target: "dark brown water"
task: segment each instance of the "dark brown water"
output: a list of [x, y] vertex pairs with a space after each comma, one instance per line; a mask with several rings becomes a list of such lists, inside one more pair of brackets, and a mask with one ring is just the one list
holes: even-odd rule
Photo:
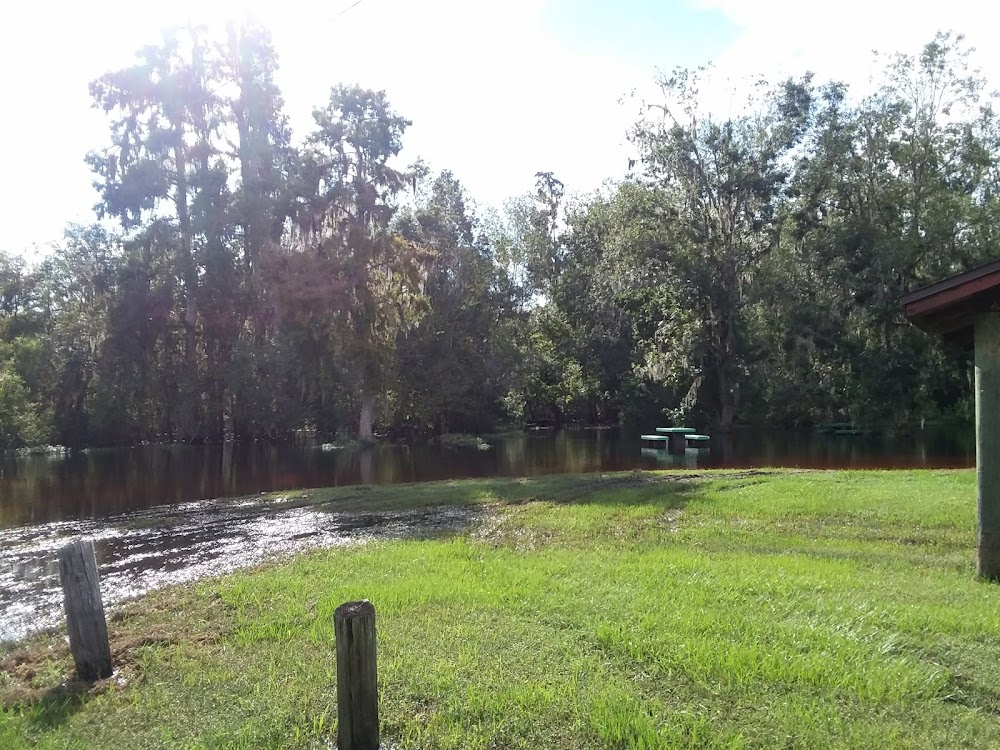
[[105, 602], [109, 605], [152, 589], [225, 572], [304, 549], [457, 529], [473, 521], [476, 510], [444, 508], [402, 513], [343, 513], [335, 507], [308, 506], [292, 491], [277, 500], [259, 498], [260, 492], [319, 486], [424, 481], [440, 479], [675, 467], [946, 468], [973, 466], [975, 457], [972, 429], [893, 439], [743, 430], [729, 436], [713, 436], [710, 448], [675, 456], [641, 447], [638, 431], [587, 430], [537, 433], [497, 441], [488, 450], [446, 448], [441, 446], [381, 447], [361, 451], [325, 450], [313, 445], [150, 446], [130, 449], [98, 450], [69, 456], [0, 458], [0, 641], [14, 639], [59, 622], [61, 604], [55, 552], [68, 541], [84, 537], [96, 539]]
[[713, 436], [710, 448], [678, 457], [641, 449], [639, 431], [585, 430], [537, 433], [497, 441], [489, 450], [453, 449], [434, 445], [383, 447], [357, 451], [325, 451], [315, 444], [196, 446], [170, 445], [91, 451], [71, 456], [0, 457], [0, 529], [58, 521], [101, 518], [166, 504], [290, 489], [352, 484], [417, 482], [442, 479], [677, 467], [700, 468], [798, 467], [803, 468], [952, 468], [973, 466], [976, 458], [972, 428], [924, 433], [913, 438], [875, 438], [743, 429], [729, 436]]

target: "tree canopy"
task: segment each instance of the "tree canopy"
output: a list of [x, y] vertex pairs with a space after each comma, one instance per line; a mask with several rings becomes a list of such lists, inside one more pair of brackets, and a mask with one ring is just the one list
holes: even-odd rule
[[221, 40], [198, 28], [179, 29], [90, 85], [94, 105], [107, 114], [107, 138], [87, 156], [98, 195], [93, 226], [67, 226], [64, 240], [34, 266], [12, 253], [0, 253], [0, 450], [47, 442], [76, 446], [170, 440], [285, 439], [299, 432], [428, 434], [534, 423], [618, 423], [667, 415], [725, 428], [742, 421], [791, 426], [838, 419], [902, 430], [928, 419], [970, 415], [969, 358], [906, 325], [897, 300], [905, 291], [996, 257], [999, 221], [1000, 131], [993, 103], [961, 37], [941, 33], [916, 54], [887, 58], [882, 82], [865, 96], [809, 75], [754, 87], [745, 107], [727, 116], [707, 108], [701, 93], [706, 71], [677, 71], [660, 79], [660, 99], [646, 103], [630, 135], [639, 157], [636, 170], [594, 195], [569, 195], [558, 175], [539, 169], [533, 189], [497, 210], [480, 210], [454, 173], [398, 160], [410, 123], [383, 92], [335, 84], [307, 133], [293, 134], [274, 77], [278, 62], [266, 29], [233, 27]]

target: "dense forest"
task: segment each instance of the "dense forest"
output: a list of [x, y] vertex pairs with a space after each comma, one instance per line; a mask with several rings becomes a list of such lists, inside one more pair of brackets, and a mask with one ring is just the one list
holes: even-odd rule
[[381, 92], [336, 84], [308, 133], [292, 134], [274, 78], [278, 60], [265, 29], [232, 29], [223, 41], [196, 30], [180, 29], [139, 53], [133, 66], [108, 73], [90, 84], [94, 104], [107, 114], [108, 138], [87, 156], [99, 197], [94, 224], [67, 226], [64, 240], [30, 267], [15, 250], [0, 254], [0, 450], [48, 442], [70, 446], [166, 441], [285, 439], [302, 430], [355, 435], [473, 432], [529, 423], [614, 423], [679, 417], [720, 429], [744, 422], [794, 426], [839, 418], [889, 431], [970, 414], [970, 360], [906, 324], [897, 299], [908, 290], [996, 257], [1000, 227], [1000, 123], [961, 38], [942, 33], [918, 53], [883, 59], [883, 80], [864, 96], [809, 76], [754, 87], [745, 107], [725, 118], [706, 106], [700, 93], [707, 71], [679, 71], [659, 81], [662, 98], [644, 103], [630, 136], [638, 158], [595, 195], [569, 196], [555, 173], [540, 171], [533, 189], [497, 210], [478, 210], [454, 173], [398, 163], [409, 122]]

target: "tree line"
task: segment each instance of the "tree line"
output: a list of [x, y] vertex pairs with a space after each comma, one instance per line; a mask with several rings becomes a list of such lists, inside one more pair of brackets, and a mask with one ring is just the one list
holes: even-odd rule
[[194, 28], [179, 29], [139, 52], [135, 64], [92, 82], [93, 103], [107, 114], [108, 139], [87, 156], [99, 198], [93, 225], [72, 225], [41, 262], [29, 267], [18, 253], [0, 253], [0, 449], [50, 442], [72, 446], [164, 441], [286, 439], [303, 430], [334, 434], [480, 432], [522, 423], [616, 423], [678, 418], [725, 429], [742, 421], [795, 427], [837, 419], [884, 429], [906, 428], [927, 420], [970, 416], [970, 359], [905, 324], [897, 298], [912, 288], [989, 260], [997, 253], [1000, 129], [984, 79], [972, 67], [962, 38], [941, 33], [918, 53], [887, 58], [882, 82], [864, 97], [808, 75], [771, 85], [760, 82], [731, 116], [704, 106], [705, 70], [676, 72], [659, 80], [661, 98], [646, 104], [630, 135], [638, 157], [625, 177], [588, 196], [568, 196], [556, 174], [539, 171], [534, 192], [480, 212], [453, 173], [397, 163], [409, 121], [393, 109], [384, 92], [335, 85], [303, 138], [294, 139], [274, 77], [278, 62], [266, 29], [233, 27], [222, 41]]

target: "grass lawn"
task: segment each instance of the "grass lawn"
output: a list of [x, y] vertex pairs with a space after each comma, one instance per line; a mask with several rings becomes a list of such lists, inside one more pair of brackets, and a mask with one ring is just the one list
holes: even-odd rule
[[482, 504], [483, 511], [466, 535], [367, 544], [308, 553], [279, 564], [150, 595], [117, 611], [110, 622], [120, 675], [87, 691], [65, 681], [72, 669], [61, 637], [44, 635], [0, 652], [0, 748], [209, 748], [333, 748], [336, 726], [333, 610], [343, 601], [367, 597], [377, 607], [382, 734], [392, 748], [783, 748], [1000, 747], [1000, 587], [974, 580], [975, 473], [914, 471], [747, 474], [616, 474], [310, 491], [309, 500], [372, 509], [455, 503]]

